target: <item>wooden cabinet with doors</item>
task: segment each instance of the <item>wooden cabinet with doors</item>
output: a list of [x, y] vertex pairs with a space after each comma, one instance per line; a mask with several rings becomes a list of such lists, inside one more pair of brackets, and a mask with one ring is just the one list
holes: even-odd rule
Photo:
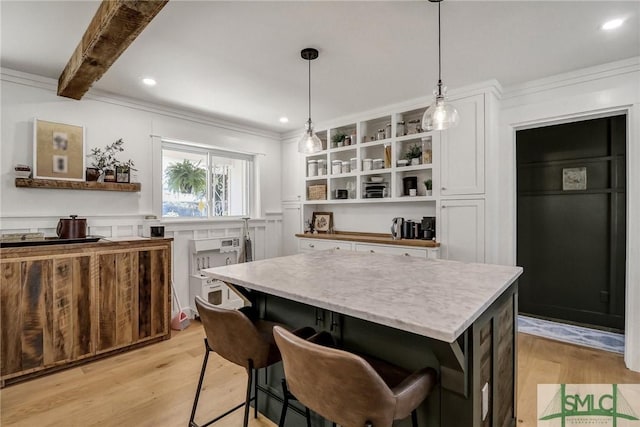
[[0, 346], [0, 374], [2, 385], [55, 370], [135, 345], [170, 338], [170, 275], [171, 239], [160, 239], [60, 245], [3, 248], [0, 257], [2, 275], [0, 283], [0, 320], [2, 324]]
[[168, 250], [164, 248], [140, 250], [120, 250], [97, 253], [98, 277], [97, 308], [98, 318], [97, 353], [103, 352], [167, 334], [169, 328], [167, 312], [171, 309], [166, 297], [168, 293]]
[[2, 380], [60, 365], [73, 360], [79, 360], [91, 355], [94, 351], [91, 315], [93, 300], [93, 288], [91, 284], [91, 255], [80, 255], [44, 258], [38, 257], [2, 261], [2, 279], [0, 287], [0, 319], [2, 326], [0, 347]]

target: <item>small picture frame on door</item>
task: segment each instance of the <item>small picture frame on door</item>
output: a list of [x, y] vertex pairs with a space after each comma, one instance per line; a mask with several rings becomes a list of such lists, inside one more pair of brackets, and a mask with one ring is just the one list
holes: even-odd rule
[[313, 227], [315, 232], [322, 233], [333, 233], [333, 212], [313, 212], [312, 221]]
[[562, 187], [563, 191], [587, 190], [587, 176], [586, 167], [580, 167], [578, 168], [563, 168], [562, 173], [563, 183]]

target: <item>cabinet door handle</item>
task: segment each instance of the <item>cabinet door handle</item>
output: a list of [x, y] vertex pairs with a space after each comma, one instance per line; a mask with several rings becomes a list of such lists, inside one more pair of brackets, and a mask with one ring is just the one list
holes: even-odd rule
[[441, 208], [443, 208], [443, 209], [447, 207], [446, 205], [442, 205]]
[[375, 251], [374, 250], [370, 250], [370, 253], [375, 253]]
[[446, 190], [446, 187], [441, 187], [441, 190]]
[[338, 325], [339, 327], [339, 322], [336, 321], [334, 312], [330, 312], [330, 332], [332, 332], [337, 329]]
[[309, 244], [310, 249], [311, 248], [314, 248], [315, 246], [313, 244]]
[[410, 254], [408, 253], [404, 253], [404, 256], [410, 256]]
[[316, 308], [315, 311], [315, 325], [317, 326], [321, 323], [323, 323], [324, 319], [324, 318], [322, 313], [323, 312]]
[[340, 247], [336, 247], [333, 249], [338, 250], [340, 249]]

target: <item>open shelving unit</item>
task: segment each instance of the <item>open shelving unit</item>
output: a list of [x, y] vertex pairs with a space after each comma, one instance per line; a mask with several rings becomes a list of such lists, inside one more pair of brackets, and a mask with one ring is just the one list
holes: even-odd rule
[[24, 178], [15, 178], [15, 186], [22, 188], [58, 189], [89, 190], [114, 191], [125, 192], [139, 192], [141, 189], [141, 183], [118, 183], [90, 181], [70, 181], [46, 179]]
[[[436, 188], [434, 166], [437, 162], [440, 135], [437, 131], [423, 132], [415, 127], [415, 122], [421, 118], [424, 108], [392, 113], [367, 120], [344, 124], [316, 132], [323, 143], [323, 151], [305, 156], [305, 204], [364, 203], [436, 201], [434, 194], [428, 195], [424, 183], [428, 178], [432, 180], [432, 188]], [[332, 173], [332, 161], [350, 162], [355, 159], [356, 168], [344, 173]], [[398, 161], [403, 159], [410, 148], [417, 144], [420, 148], [421, 156], [408, 165], [399, 165]], [[321, 160], [326, 166], [326, 173], [309, 176], [308, 160]], [[417, 194], [413, 197], [406, 193], [402, 179], [414, 177], [417, 181]], [[324, 187], [324, 199], [318, 200], [310, 197], [310, 189], [312, 185], [317, 198], [318, 188]], [[337, 199], [336, 190], [347, 190], [348, 199]], [[338, 134], [349, 136], [348, 140], [338, 144], [333, 137]], [[382, 177], [382, 183], [372, 182], [370, 177]], [[384, 167], [374, 169], [375, 160]], [[404, 131], [397, 123], [405, 121]], [[412, 128], [406, 125], [407, 121], [414, 121]], [[365, 170], [368, 166], [370, 159], [372, 168]], [[387, 159], [385, 168], [385, 154]]]

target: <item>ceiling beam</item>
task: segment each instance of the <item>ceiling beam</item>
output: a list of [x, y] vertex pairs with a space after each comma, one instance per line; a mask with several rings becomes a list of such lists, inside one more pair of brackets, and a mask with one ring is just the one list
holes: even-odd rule
[[103, 0], [83, 36], [58, 80], [58, 95], [79, 100], [88, 91], [92, 84], [100, 78], [170, 0]]

